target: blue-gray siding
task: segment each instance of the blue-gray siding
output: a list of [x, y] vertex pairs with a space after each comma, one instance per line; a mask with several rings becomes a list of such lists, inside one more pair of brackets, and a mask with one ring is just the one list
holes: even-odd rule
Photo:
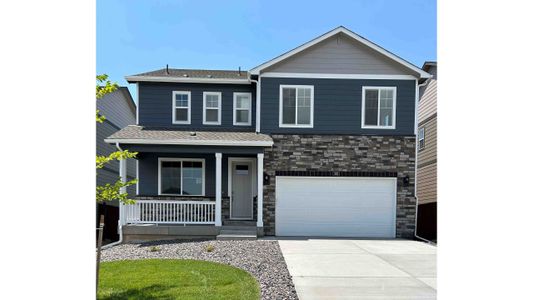
[[[383, 135], [414, 135], [415, 104], [415, 80], [371, 80], [349, 79], [315, 79], [293, 78], [261, 78], [261, 132], [269, 134], [274, 133], [321, 134]], [[280, 84], [309, 85], [314, 85], [314, 128], [279, 128], [279, 98], [280, 92], [279, 88]], [[362, 86], [395, 86], [397, 90], [396, 117], [396, 129], [392, 130], [366, 129], [361, 128]]]
[[[179, 129], [196, 130], [220, 130], [251, 131], [255, 130], [255, 85], [215, 84], [181, 83], [139, 83], [139, 125], [151, 127], [167, 127]], [[190, 91], [192, 100], [191, 121], [191, 125], [176, 124], [172, 124], [172, 91]], [[233, 126], [233, 92], [247, 92], [252, 93], [252, 124], [249, 126]], [[203, 125], [203, 92], [222, 92], [222, 109], [221, 116], [222, 120], [221, 125]]]
[[[216, 160], [214, 154], [191, 154], [151, 153], [140, 153], [139, 158], [139, 195], [148, 196], [153, 196], [158, 195], [158, 157], [188, 158], [205, 159], [205, 196], [210, 197], [215, 197], [215, 176]], [[227, 177], [228, 173], [228, 155], [223, 155], [222, 160], [222, 196], [224, 197], [228, 196], [227, 193], [228, 181]], [[236, 155], [239, 157], [245, 157], [248, 155]]]
[[[117, 150], [115, 146], [104, 142], [103, 140], [120, 129], [129, 125], [135, 124], [136, 118], [135, 108], [131, 102], [131, 98], [127, 94], [126, 88], [122, 87], [120, 89], [96, 101], [97, 109], [100, 110], [100, 114], [105, 116], [106, 120], [102, 123], [96, 123], [96, 155], [108, 155]], [[119, 178], [119, 165], [118, 161], [113, 161], [105, 165], [105, 169], [98, 170], [97, 181], [97, 186], [102, 186], [106, 184], [114, 184]], [[134, 159], [127, 159], [127, 172], [128, 180], [134, 179], [136, 175], [136, 163]], [[128, 194], [135, 195], [136, 186], [132, 185], [127, 188]], [[118, 202], [113, 200], [109, 205], [117, 206]]]

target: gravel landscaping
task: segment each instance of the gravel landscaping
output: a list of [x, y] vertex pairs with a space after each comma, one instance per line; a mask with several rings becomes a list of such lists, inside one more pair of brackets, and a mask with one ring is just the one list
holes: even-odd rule
[[208, 241], [164, 241], [119, 245], [102, 251], [102, 261], [107, 261], [133, 259], [166, 258], [171, 259], [191, 259], [211, 261], [227, 264], [245, 270], [254, 276], [260, 282], [262, 299], [298, 299], [294, 286], [277, 241], [267, 240], [243, 241], [222, 241], [210, 240]]

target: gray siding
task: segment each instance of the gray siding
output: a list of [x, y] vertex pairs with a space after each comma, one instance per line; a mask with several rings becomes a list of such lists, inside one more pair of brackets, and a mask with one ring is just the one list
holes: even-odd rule
[[[269, 134], [273, 133], [330, 134], [375, 135], [414, 135], [415, 109], [415, 80], [370, 80], [348, 79], [313, 79], [291, 78], [261, 78], [261, 132]], [[279, 88], [281, 84], [314, 85], [314, 128], [279, 128]], [[396, 112], [396, 129], [361, 129], [362, 86], [393, 86], [397, 87]]]
[[[100, 99], [97, 100], [97, 109], [100, 110], [100, 114], [104, 115], [107, 119], [111, 121], [116, 125], [121, 128], [136, 123], [136, 112], [133, 104], [129, 103], [131, 100], [131, 98], [125, 96], [122, 90], [118, 90], [113, 93], [106, 95]], [[119, 89], [126, 89], [128, 88], [122, 87]]]
[[[108, 155], [118, 150], [115, 146], [104, 142], [104, 139], [119, 130], [117, 126], [112, 123], [108, 119], [102, 123], [97, 123], [97, 138], [96, 142], [97, 146], [97, 155]], [[127, 175], [134, 178], [136, 175], [136, 168], [134, 159], [127, 159]], [[119, 171], [119, 161], [112, 161], [105, 165], [106, 167], [111, 169], [118, 173]], [[115, 183], [113, 181], [107, 183]]]
[[[100, 114], [104, 115], [107, 119], [102, 123], [96, 123], [96, 155], [108, 155], [117, 150], [115, 146], [104, 142], [104, 139], [127, 125], [135, 124], [136, 120], [136, 113], [132, 104], [130, 103], [131, 99], [126, 97], [122, 91], [118, 90], [101, 98], [96, 101], [97, 107], [100, 111]], [[113, 161], [105, 165], [105, 169], [98, 170], [97, 183], [98, 186], [115, 183], [119, 178], [119, 165], [118, 161]], [[134, 159], [127, 160], [127, 172], [128, 180], [136, 178], [136, 163]], [[129, 195], [135, 195], [136, 189], [135, 185], [126, 188]], [[115, 201], [109, 205], [119, 205]]]
[[417, 75], [413, 71], [403, 66], [389, 58], [358, 42], [343, 33], [339, 33], [287, 59], [264, 70], [264, 72], [312, 73], [353, 74], [372, 74]]
[[[139, 83], [139, 100], [140, 104], [139, 117], [139, 125], [153, 127], [169, 127], [177, 129], [204, 130], [222, 130], [251, 131], [255, 130], [255, 85], [213, 84], [177, 83]], [[190, 91], [192, 100], [191, 121], [191, 125], [176, 124], [172, 124], [172, 91]], [[252, 126], [233, 126], [233, 92], [247, 92], [252, 93]], [[222, 93], [222, 109], [221, 116], [222, 120], [221, 125], [203, 125], [203, 93], [209, 91]]]
[[[97, 180], [97, 184], [98, 186], [102, 186], [108, 183], [112, 184], [116, 182], [119, 178], [119, 174], [118, 172], [114, 170], [110, 170], [106, 168], [107, 169], [101, 169], [96, 172], [98, 173]], [[132, 197], [137, 194], [136, 193], [136, 185], [132, 185], [127, 187], [127, 193], [128, 193], [130, 197]], [[128, 180], [132, 180], [136, 177], [128, 174]], [[114, 205], [118, 205], [118, 202], [114, 201], [110, 204]], [[133, 165], [136, 161], [132, 161]]]

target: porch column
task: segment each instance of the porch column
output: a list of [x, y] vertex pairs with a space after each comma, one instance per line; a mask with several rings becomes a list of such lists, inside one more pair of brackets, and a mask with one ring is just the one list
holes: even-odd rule
[[216, 160], [216, 194], [215, 215], [215, 226], [222, 226], [221, 215], [221, 208], [222, 186], [222, 153], [217, 153], [215, 154]]
[[[127, 163], [126, 159], [120, 159], [119, 162], [119, 175], [121, 179], [121, 182], [124, 183], [127, 181]], [[125, 223], [124, 208], [123, 203], [119, 201], [119, 219], [120, 225], [124, 225]], [[126, 187], [121, 187], [119, 191], [121, 193], [126, 193]]]
[[258, 153], [257, 156], [257, 189], [258, 187], [257, 194], [257, 227], [263, 227], [263, 166], [264, 154], [262, 153]]

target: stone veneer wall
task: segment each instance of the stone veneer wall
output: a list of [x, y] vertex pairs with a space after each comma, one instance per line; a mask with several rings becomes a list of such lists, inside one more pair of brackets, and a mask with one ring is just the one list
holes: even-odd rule
[[[415, 171], [415, 149], [416, 145], [414, 136], [360, 136], [338, 135], [272, 135], [274, 142], [273, 148], [265, 148], [264, 170], [270, 177], [270, 183], [264, 186], [264, 204], [263, 209], [264, 231], [266, 235], [275, 235], [275, 195], [276, 171], [306, 171], [310, 172], [325, 171], [351, 172], [355, 171], [370, 172], [396, 172], [398, 180], [397, 191], [396, 236], [402, 238], [414, 238], [416, 202], [414, 193]], [[409, 176], [409, 183], [405, 185], [403, 178]]]

